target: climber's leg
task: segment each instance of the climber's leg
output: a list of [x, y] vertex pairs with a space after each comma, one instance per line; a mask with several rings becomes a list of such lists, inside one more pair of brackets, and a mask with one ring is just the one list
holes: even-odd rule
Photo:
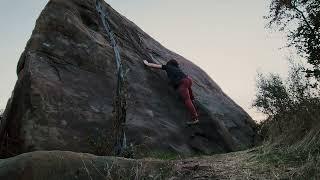
[[189, 88], [191, 85], [191, 79], [187, 78], [183, 78], [185, 79], [182, 79], [178, 89], [178, 91], [183, 100], [185, 105], [187, 109], [190, 113], [191, 115], [193, 120], [196, 121], [198, 117], [198, 115], [196, 110], [192, 102], [189, 92]]
[[192, 101], [195, 99], [193, 94], [192, 87], [192, 80], [189, 76], [188, 78], [190, 83], [189, 84], [188, 90], [189, 92], [190, 97]]

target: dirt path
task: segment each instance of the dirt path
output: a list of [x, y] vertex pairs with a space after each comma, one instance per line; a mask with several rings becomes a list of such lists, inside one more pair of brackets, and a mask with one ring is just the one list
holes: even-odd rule
[[237, 179], [241, 180], [246, 179], [289, 179], [288, 175], [292, 169], [287, 169], [264, 164], [260, 162], [256, 161], [256, 152], [247, 150], [249, 151], [244, 151], [232, 153], [201, 157], [198, 157], [190, 159], [176, 161], [174, 165], [174, 171], [176, 171], [176, 176], [172, 177], [172, 179], [199, 179], [197, 180], [206, 179]]

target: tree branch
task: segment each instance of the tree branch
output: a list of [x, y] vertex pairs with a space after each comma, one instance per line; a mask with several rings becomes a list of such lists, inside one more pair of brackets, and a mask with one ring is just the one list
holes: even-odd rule
[[315, 35], [315, 31], [312, 27], [308, 21], [306, 17], [302, 11], [298, 9], [296, 5], [293, 6], [294, 10], [295, 10], [302, 16], [303, 20], [306, 24], [312, 33]]

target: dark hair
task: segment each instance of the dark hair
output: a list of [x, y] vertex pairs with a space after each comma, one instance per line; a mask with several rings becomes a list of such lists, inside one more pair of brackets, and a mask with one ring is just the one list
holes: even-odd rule
[[179, 67], [179, 63], [174, 59], [172, 59], [168, 61], [167, 64], [168, 65], [172, 65], [178, 67]]

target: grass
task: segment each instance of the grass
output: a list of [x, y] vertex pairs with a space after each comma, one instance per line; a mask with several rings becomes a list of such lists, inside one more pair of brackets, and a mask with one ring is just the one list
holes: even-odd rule
[[285, 172], [287, 171], [288, 172], [287, 177], [289, 177], [289, 179], [319, 179], [320, 177], [320, 156], [318, 155], [304, 154], [297, 152], [298, 153], [288, 152], [288, 150], [284, 148], [285, 149], [278, 149], [276, 150], [274, 149], [267, 152], [259, 152], [256, 157], [257, 162], [261, 165], [261, 164], [265, 164], [270, 170], [275, 169], [275, 168], [280, 169]]
[[303, 162], [303, 158], [294, 154], [290, 154], [276, 150], [272, 150], [274, 151], [266, 152], [260, 152], [257, 157], [257, 160], [270, 164], [279, 165], [298, 165], [302, 163]]
[[167, 151], [155, 150], [151, 152], [149, 152], [146, 156], [146, 157], [158, 159], [163, 160], [175, 160], [180, 159], [183, 157], [177, 153]]
[[286, 142], [286, 138], [292, 139], [292, 136], [297, 136], [294, 134], [278, 137], [277, 141], [270, 141], [262, 146], [258, 148], [256, 159], [259, 163], [263, 163], [271, 167], [287, 169], [294, 169], [289, 174], [290, 179], [320, 179], [320, 126], [314, 126], [313, 128], [300, 135], [301, 137], [296, 139], [295, 143], [285, 144], [280, 144]]

